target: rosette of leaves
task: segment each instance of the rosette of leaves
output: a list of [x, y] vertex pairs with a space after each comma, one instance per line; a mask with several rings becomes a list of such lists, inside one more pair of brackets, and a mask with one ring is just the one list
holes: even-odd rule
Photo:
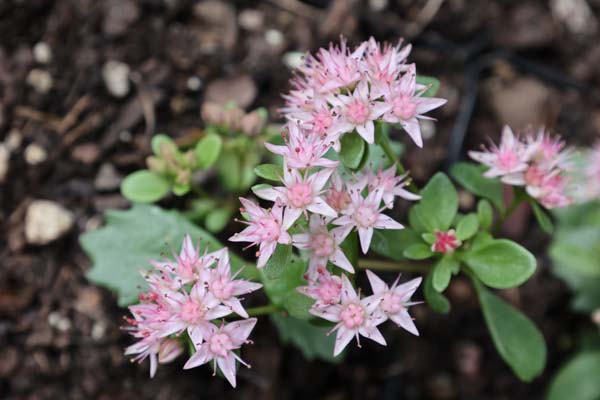
[[[516, 287], [527, 281], [535, 271], [536, 259], [527, 249], [508, 239], [493, 238], [491, 230], [494, 214], [490, 201], [502, 210], [502, 188], [500, 182], [488, 180], [473, 171], [473, 177], [465, 187], [474, 193], [484, 194], [486, 198], [479, 201], [476, 212], [465, 214], [458, 213], [458, 193], [449, 178], [443, 173], [436, 174], [420, 192], [422, 199], [409, 210], [409, 227], [400, 231], [375, 231], [374, 248], [379, 254], [398, 261], [408, 260], [427, 261], [432, 266], [425, 279], [424, 294], [426, 300], [433, 310], [443, 313], [450, 312], [450, 302], [443, 294], [455, 276], [462, 272], [470, 278], [479, 299], [484, 318], [493, 341], [500, 355], [520, 379], [529, 382], [543, 371], [546, 361], [546, 346], [542, 335], [533, 323], [521, 312], [503, 300], [489, 289], [506, 289]], [[436, 231], [445, 232], [453, 228], [456, 236], [462, 243], [453, 252], [441, 253], [432, 251]]]

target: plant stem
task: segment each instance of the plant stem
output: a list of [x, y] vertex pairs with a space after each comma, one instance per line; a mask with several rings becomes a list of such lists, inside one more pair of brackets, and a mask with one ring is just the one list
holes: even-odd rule
[[493, 232], [498, 232], [504, 224], [512, 214], [524, 200], [524, 196], [519, 192], [515, 191], [514, 198], [511, 203], [507, 209], [503, 214], [497, 223], [494, 225]]
[[391, 261], [372, 259], [359, 259], [358, 264], [358, 269], [371, 269], [381, 271], [392, 271], [413, 272], [417, 272], [424, 273], [430, 271], [430, 266], [426, 264], [411, 262], [405, 262]]
[[273, 304], [267, 304], [269, 305], [260, 306], [246, 309], [247, 312], [250, 317], [264, 315], [272, 314], [277, 312], [281, 310], [275, 305]]

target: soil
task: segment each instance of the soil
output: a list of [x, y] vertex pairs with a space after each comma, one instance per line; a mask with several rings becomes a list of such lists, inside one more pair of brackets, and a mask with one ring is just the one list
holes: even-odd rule
[[[85, 280], [90, 263], [78, 245], [78, 235], [101, 224], [104, 209], [129, 207], [118, 191], [118, 177], [144, 166], [151, 134], [164, 131], [177, 138], [202, 125], [198, 108], [216, 79], [244, 83], [233, 91], [251, 108], [265, 105], [275, 119], [291, 73], [284, 56], [291, 51], [312, 51], [343, 34], [354, 44], [370, 36], [395, 42], [401, 36], [415, 45], [412, 57], [421, 72], [441, 78], [440, 96], [450, 100], [436, 115], [438, 123], [429, 130], [424, 150], [417, 150], [407, 141], [406, 161], [418, 184], [488, 138], [496, 138], [503, 122], [518, 127], [543, 124], [563, 134], [571, 145], [588, 145], [600, 133], [600, 47], [597, 18], [583, 13], [583, 23], [559, 13], [558, 1], [509, 1], [323, 0], [239, 1], [231, 2], [179, 0], [5, 0], [0, 3], [0, 139], [11, 146], [8, 173], [0, 189], [0, 397], [10, 399], [196, 399], [200, 398], [451, 399], [541, 399], [551, 376], [572, 350], [575, 334], [590, 324], [587, 317], [574, 315], [568, 305], [570, 296], [564, 284], [552, 276], [545, 252], [548, 240], [525, 214], [512, 221], [507, 232], [536, 252], [540, 264], [536, 275], [520, 289], [502, 293], [540, 326], [550, 349], [545, 373], [530, 384], [520, 382], [496, 354], [470, 286], [459, 277], [448, 290], [454, 309], [446, 316], [433, 313], [425, 305], [414, 307], [421, 337], [387, 331], [388, 348], [365, 343], [362, 349], [351, 347], [344, 362], [335, 365], [305, 360], [297, 349], [282, 345], [268, 319], [262, 319], [253, 335], [255, 343], [244, 354], [254, 368], [239, 371], [239, 385], [235, 391], [205, 368], [183, 371], [178, 363], [161, 367], [153, 380], [148, 378], [148, 365], [131, 364], [122, 352], [131, 340], [119, 329], [125, 311], [117, 306], [115, 296]], [[69, 234], [47, 245], [30, 246], [23, 237], [26, 208], [33, 199], [49, 199], [72, 211], [76, 224]], [[111, 94], [104, 83], [103, 68], [109, 59], [126, 63], [130, 70], [131, 84], [122, 98]], [[599, 16], [599, 0], [580, 0], [575, 12], [582, 12], [581, 3]], [[102, 165], [104, 170], [114, 168], [113, 183], [97, 183]], [[168, 207], [179, 203], [169, 200], [162, 204]], [[463, 196], [465, 208], [473, 201]]]

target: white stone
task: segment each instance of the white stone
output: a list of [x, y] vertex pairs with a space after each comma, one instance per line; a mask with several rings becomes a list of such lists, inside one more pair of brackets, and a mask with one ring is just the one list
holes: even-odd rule
[[192, 76], [188, 78], [186, 85], [188, 90], [193, 91], [197, 91], [201, 88], [202, 84], [202, 82], [200, 78], [196, 76]]
[[72, 213], [60, 205], [54, 202], [46, 200], [34, 200], [29, 205], [26, 212], [25, 221], [25, 236], [27, 243], [37, 245], [44, 245], [53, 241], [59, 238], [69, 231], [73, 227], [74, 221], [74, 217]]
[[369, 0], [368, 5], [369, 3], [369, 8], [373, 11], [378, 12], [383, 11], [388, 5], [388, 1], [386, 0]]
[[283, 59], [284, 65], [290, 69], [292, 70], [299, 67], [304, 64], [305, 58], [305, 54], [306, 53], [294, 51], [296, 52], [288, 52], [284, 54]]
[[284, 36], [281, 31], [274, 29], [270, 29], [265, 32], [265, 41], [271, 46], [277, 48], [281, 47], [283, 44], [285, 39]]
[[129, 93], [130, 87], [129, 75], [130, 69], [127, 64], [117, 61], [112, 61], [112, 60], [105, 63], [102, 69], [102, 75], [106, 86], [110, 94], [119, 98], [125, 97]]
[[54, 311], [49, 314], [47, 320], [49, 325], [54, 328], [62, 332], [68, 331], [72, 326], [71, 321], [67, 318], [61, 315], [58, 311]]
[[10, 152], [8, 148], [5, 144], [0, 143], [0, 184], [2, 184], [5, 180], [8, 171], [9, 165], [10, 156]]
[[116, 189], [120, 186], [122, 180], [122, 176], [118, 173], [113, 165], [109, 163], [103, 163], [100, 168], [98, 173], [94, 181], [94, 185], [97, 190], [104, 191], [108, 191]]
[[33, 165], [37, 165], [43, 162], [47, 159], [47, 152], [43, 147], [36, 143], [31, 143], [25, 148], [24, 155], [25, 160], [28, 164]]
[[38, 92], [42, 94], [48, 93], [51, 89], [53, 85], [53, 81], [52, 77], [48, 71], [40, 69], [32, 69], [29, 73], [25, 81]]
[[10, 151], [14, 151], [20, 148], [22, 141], [23, 137], [21, 132], [17, 129], [12, 128], [9, 132], [5, 140], [6, 145]]
[[240, 27], [249, 31], [257, 31], [261, 29], [263, 25], [264, 21], [264, 15], [261, 11], [253, 9], [245, 9], [239, 13], [238, 20]]
[[37, 63], [44, 64], [49, 64], [52, 59], [52, 52], [50, 47], [47, 43], [43, 42], [39, 42], [33, 47], [33, 52], [34, 58]]

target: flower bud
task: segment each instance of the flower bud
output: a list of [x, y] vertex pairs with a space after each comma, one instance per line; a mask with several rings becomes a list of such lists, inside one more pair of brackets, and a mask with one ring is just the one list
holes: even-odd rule
[[167, 172], [167, 166], [165, 161], [157, 157], [154, 156], [150, 156], [146, 158], [146, 164], [149, 170], [161, 175]]
[[241, 130], [248, 135], [253, 137], [258, 136], [264, 127], [266, 120], [263, 116], [259, 108], [245, 115], [241, 120]]
[[185, 185], [189, 183], [191, 178], [191, 171], [187, 169], [181, 169], [177, 174], [176, 179], [176, 183], [181, 185]]
[[176, 358], [183, 353], [184, 349], [180, 341], [176, 339], [166, 339], [161, 343], [158, 354], [158, 359], [159, 363], [164, 364], [170, 363]]

